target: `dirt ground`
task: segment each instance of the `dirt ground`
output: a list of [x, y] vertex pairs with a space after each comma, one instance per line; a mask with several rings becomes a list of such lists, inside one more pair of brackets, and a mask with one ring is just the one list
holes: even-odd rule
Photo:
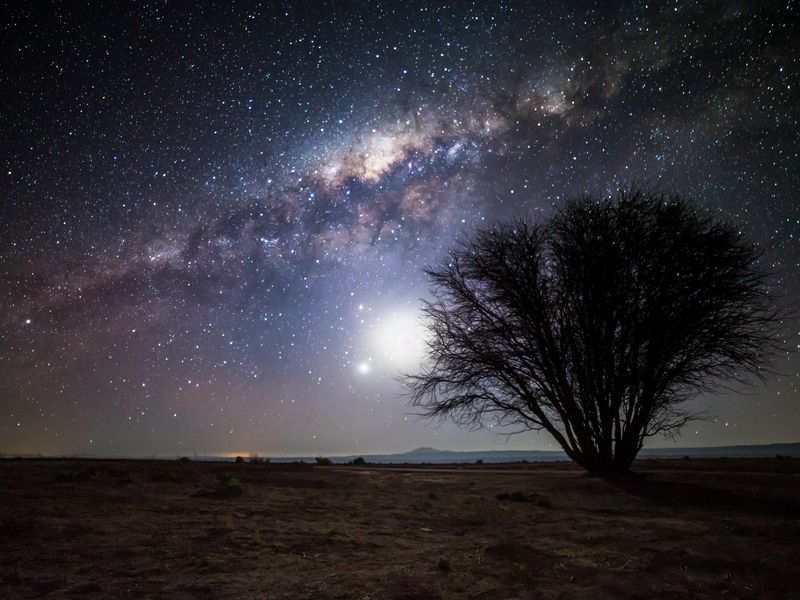
[[369, 599], [656, 598], [800, 598], [797, 576], [800, 548], [800, 459], [641, 460], [633, 477], [607, 479], [590, 476], [566, 463], [404, 468], [214, 463], [164, 461], [0, 460], [0, 598], [69, 597], [112, 598], [237, 598]]

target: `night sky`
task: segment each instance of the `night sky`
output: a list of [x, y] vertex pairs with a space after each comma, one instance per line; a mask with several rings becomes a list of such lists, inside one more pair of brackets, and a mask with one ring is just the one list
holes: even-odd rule
[[[121, 9], [67, 2], [5, 9], [0, 29], [0, 452], [163, 456], [257, 452], [265, 456], [395, 452], [423, 445], [454, 449], [548, 449], [550, 438], [528, 433], [507, 439], [494, 430], [471, 432], [414, 420], [395, 376], [418, 365], [424, 341], [418, 321], [420, 299], [429, 294], [421, 267], [441, 261], [455, 239], [479, 226], [520, 214], [544, 219], [565, 198], [584, 192], [606, 193], [636, 181], [686, 193], [716, 217], [736, 220], [765, 251], [782, 297], [793, 308], [800, 291], [800, 36], [797, 2], [645, 3], [482, 2], [442, 4], [406, 2], [270, 3], [212, 8], [209, 3], [141, 3]], [[797, 441], [800, 428], [800, 325], [786, 321], [779, 336], [786, 349], [772, 365], [780, 372], [741, 396], [727, 391], [697, 400], [715, 418], [686, 427], [679, 445], [711, 445]]]

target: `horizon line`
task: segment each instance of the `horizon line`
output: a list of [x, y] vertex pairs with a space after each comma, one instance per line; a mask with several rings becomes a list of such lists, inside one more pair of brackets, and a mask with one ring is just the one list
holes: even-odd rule
[[[78, 452], [67, 453], [13, 452], [0, 451], [0, 459], [17, 458], [46, 458], [58, 459], [81, 458], [97, 458], [143, 460], [187, 457], [191, 459], [234, 459], [238, 457], [282, 460], [295, 459], [314, 459], [318, 457], [336, 459], [377, 456], [377, 457], [400, 456], [412, 454], [421, 450], [455, 454], [527, 453], [549, 453], [567, 455], [562, 448], [544, 449], [484, 449], [462, 450], [442, 449], [429, 446], [420, 446], [407, 451], [336, 454], [317, 453], [274, 454], [246, 451], [247, 452], [191, 453], [157, 452], [146, 454], [121, 454]], [[669, 446], [645, 447], [638, 453], [665, 450], [678, 452], [696, 450], [720, 450], [742, 448], [765, 448], [775, 446], [800, 445], [800, 440], [788, 442], [749, 443], [707, 446]]]

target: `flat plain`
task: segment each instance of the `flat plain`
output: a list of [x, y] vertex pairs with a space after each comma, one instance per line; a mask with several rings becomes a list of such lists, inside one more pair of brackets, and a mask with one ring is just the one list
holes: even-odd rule
[[0, 598], [104, 598], [427, 599], [642, 598], [797, 598], [800, 544], [800, 460], [780, 457], [767, 459], [642, 460], [635, 464], [635, 473], [625, 477], [594, 477], [567, 463], [428, 466], [316, 466], [299, 464], [98, 460], [0, 460]]

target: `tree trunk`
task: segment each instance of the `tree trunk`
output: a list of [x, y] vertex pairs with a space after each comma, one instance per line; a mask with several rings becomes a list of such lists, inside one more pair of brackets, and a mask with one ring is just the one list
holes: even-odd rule
[[615, 446], [613, 456], [608, 456], [604, 453], [596, 453], [589, 455], [583, 455], [581, 460], [576, 460], [576, 462], [590, 473], [600, 474], [607, 473], [624, 473], [629, 471], [638, 451], [626, 445], [617, 443]]

